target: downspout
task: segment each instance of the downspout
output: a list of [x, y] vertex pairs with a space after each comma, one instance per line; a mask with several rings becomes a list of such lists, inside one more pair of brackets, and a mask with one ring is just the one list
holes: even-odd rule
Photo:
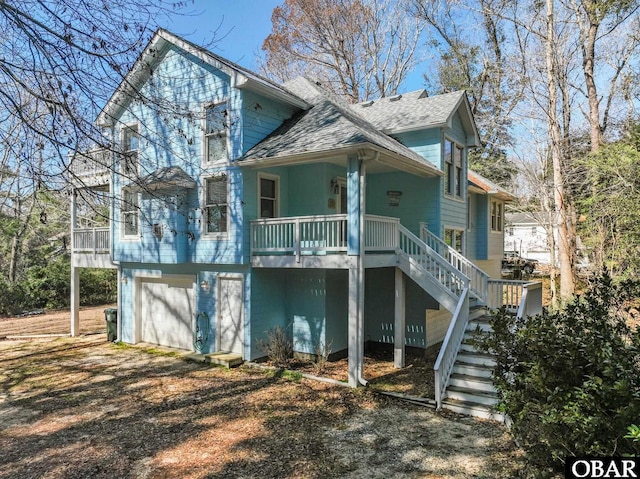
[[358, 257], [358, 271], [359, 281], [358, 300], [360, 309], [358, 317], [359, 344], [358, 359], [359, 364], [357, 378], [359, 383], [365, 387], [369, 383], [363, 378], [364, 355], [364, 312], [365, 290], [365, 269], [364, 265], [365, 247], [366, 194], [366, 168], [365, 161], [371, 160], [376, 161], [379, 157], [379, 152], [375, 151], [372, 157], [368, 157], [364, 152], [360, 153], [359, 177], [360, 201], [360, 233], [360, 253]]

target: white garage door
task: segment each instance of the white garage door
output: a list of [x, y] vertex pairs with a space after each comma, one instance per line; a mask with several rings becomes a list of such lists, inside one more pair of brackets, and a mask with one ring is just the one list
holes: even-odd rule
[[195, 299], [194, 279], [164, 279], [141, 281], [141, 317], [141, 341], [180, 349], [193, 350], [194, 311]]

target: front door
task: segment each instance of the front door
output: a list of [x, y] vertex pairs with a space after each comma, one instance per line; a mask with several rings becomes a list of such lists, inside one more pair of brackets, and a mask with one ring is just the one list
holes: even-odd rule
[[218, 332], [219, 346], [217, 350], [239, 354], [243, 354], [244, 339], [243, 320], [243, 281], [242, 277], [220, 277], [218, 281]]

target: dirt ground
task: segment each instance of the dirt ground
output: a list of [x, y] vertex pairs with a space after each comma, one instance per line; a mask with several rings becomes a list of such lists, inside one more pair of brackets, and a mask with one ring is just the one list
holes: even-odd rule
[[[0, 478], [224, 478], [228, 477], [293, 478], [511, 478], [518, 477], [523, 457], [502, 425], [435, 411], [377, 394], [371, 387], [356, 390], [246, 366], [230, 370], [183, 360], [177, 354], [154, 348], [125, 346], [105, 342], [103, 308], [96, 308], [94, 322], [81, 320], [81, 328], [101, 330], [99, 334], [86, 334], [76, 338], [53, 337], [0, 340]], [[31, 323], [38, 317], [28, 317], [17, 320], [0, 320], [0, 337], [40, 328]], [[53, 325], [43, 316], [36, 321]]]

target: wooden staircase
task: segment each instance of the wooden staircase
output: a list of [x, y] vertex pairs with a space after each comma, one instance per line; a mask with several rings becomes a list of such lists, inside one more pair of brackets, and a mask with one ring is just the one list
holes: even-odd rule
[[463, 341], [457, 355], [442, 404], [442, 407], [453, 412], [493, 420], [504, 421], [504, 415], [494, 409], [499, 400], [492, 378], [496, 361], [492, 355], [477, 351], [472, 341], [477, 330], [484, 331], [490, 331], [489, 316], [484, 308], [478, 308], [470, 314], [470, 319], [467, 325]]

